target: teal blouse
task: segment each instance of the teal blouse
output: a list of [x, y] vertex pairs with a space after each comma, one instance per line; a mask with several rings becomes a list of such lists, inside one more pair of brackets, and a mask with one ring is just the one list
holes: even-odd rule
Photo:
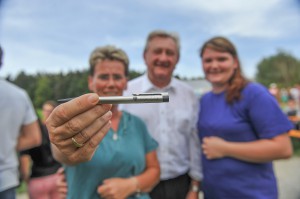
[[[97, 191], [98, 186], [102, 184], [103, 180], [114, 177], [126, 178], [140, 174], [145, 170], [146, 162], [145, 155], [158, 147], [158, 143], [149, 135], [147, 128], [143, 121], [139, 118], [127, 112], [123, 111], [117, 134], [111, 129], [99, 145], [91, 161], [72, 166], [66, 166], [66, 175], [68, 186], [68, 199], [97, 199], [101, 198]], [[143, 194], [139, 196], [134, 195], [128, 198], [136, 198], [149, 199], [148, 194]]]

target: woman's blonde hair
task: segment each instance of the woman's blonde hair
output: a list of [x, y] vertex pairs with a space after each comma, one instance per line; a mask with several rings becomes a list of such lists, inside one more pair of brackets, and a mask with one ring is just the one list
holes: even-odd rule
[[128, 78], [129, 72], [129, 59], [126, 53], [121, 49], [114, 46], [108, 45], [107, 46], [99, 47], [98, 47], [92, 51], [92, 52], [89, 59], [90, 69], [90, 75], [94, 76], [94, 70], [96, 65], [99, 61], [110, 60], [115, 60], [119, 61], [123, 63], [125, 68], [125, 74]]

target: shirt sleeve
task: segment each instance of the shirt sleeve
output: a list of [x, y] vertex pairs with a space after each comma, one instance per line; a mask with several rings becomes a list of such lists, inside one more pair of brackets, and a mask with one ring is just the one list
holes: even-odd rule
[[152, 137], [149, 133], [147, 128], [145, 124], [141, 121], [142, 128], [144, 133], [144, 137], [145, 149], [146, 153], [148, 153], [152, 151], [157, 149], [158, 145], [158, 142], [154, 139]]
[[293, 128], [291, 123], [283, 112], [280, 108], [278, 103], [275, 98], [268, 93], [265, 89], [258, 87], [256, 92], [251, 97], [249, 103], [249, 113], [250, 121], [259, 138], [271, 138], [276, 136], [287, 132]]
[[33, 107], [31, 100], [26, 92], [24, 90], [24, 95], [25, 99], [24, 100], [26, 104], [25, 103], [26, 108], [26, 112], [23, 122], [24, 125], [27, 125], [37, 120], [37, 115], [36, 117], [35, 109]]
[[152, 151], [157, 149], [158, 145], [158, 143], [149, 133], [146, 124], [138, 117], [130, 114], [133, 119], [134, 117], [134, 121], [136, 125], [136, 127], [141, 134], [140, 135], [143, 142], [144, 150], [146, 154]]
[[189, 176], [193, 179], [199, 181], [201, 181], [203, 177], [202, 171], [201, 154], [201, 147], [200, 140], [198, 134], [197, 128], [197, 124], [199, 112], [200, 106], [199, 108], [199, 103], [196, 97], [196, 95], [193, 100], [192, 106], [193, 106], [194, 113], [192, 117], [190, 131], [189, 141], [190, 145], [189, 144], [190, 162], [190, 167]]

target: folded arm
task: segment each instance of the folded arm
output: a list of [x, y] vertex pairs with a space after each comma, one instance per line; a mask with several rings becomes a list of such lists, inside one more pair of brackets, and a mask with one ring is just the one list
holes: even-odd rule
[[139, 175], [128, 178], [112, 178], [105, 180], [104, 181], [102, 185], [98, 187], [98, 193], [104, 198], [125, 198], [135, 193], [142, 192], [147, 192], [151, 191], [154, 186], [159, 182], [160, 174], [160, 169], [156, 153], [156, 151], [153, 151], [146, 154], [146, 167], [144, 172]]
[[226, 141], [218, 137], [207, 137], [203, 139], [203, 143], [202, 148], [203, 152], [208, 159], [214, 159], [226, 157], [230, 157], [249, 162], [256, 163], [268, 162], [274, 160], [279, 159], [288, 158], [292, 155], [293, 151], [291, 142], [289, 137], [287, 133], [285, 133], [270, 139], [262, 139], [254, 141], [248, 142], [232, 142]]

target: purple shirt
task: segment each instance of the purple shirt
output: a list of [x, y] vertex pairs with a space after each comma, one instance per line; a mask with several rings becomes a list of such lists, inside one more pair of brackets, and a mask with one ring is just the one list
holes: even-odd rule
[[[293, 128], [291, 123], [279, 107], [275, 98], [270, 94], [266, 88], [256, 83], [250, 83], [242, 90], [242, 99], [236, 102], [231, 105], [225, 102], [225, 92], [217, 94], [210, 92], [202, 97], [200, 105], [200, 111], [198, 125], [199, 135], [201, 140], [207, 136], [218, 136], [228, 141], [239, 142], [246, 142], [253, 141], [258, 139], [271, 138], [286, 132]], [[220, 198], [225, 199], [239, 198], [248, 199], [278, 199], [276, 179], [273, 170], [272, 162], [264, 163], [251, 163], [229, 157], [212, 160], [208, 160], [202, 153], [203, 172], [204, 176], [203, 185], [203, 190], [206, 198], [211, 199], [216, 199]]]

